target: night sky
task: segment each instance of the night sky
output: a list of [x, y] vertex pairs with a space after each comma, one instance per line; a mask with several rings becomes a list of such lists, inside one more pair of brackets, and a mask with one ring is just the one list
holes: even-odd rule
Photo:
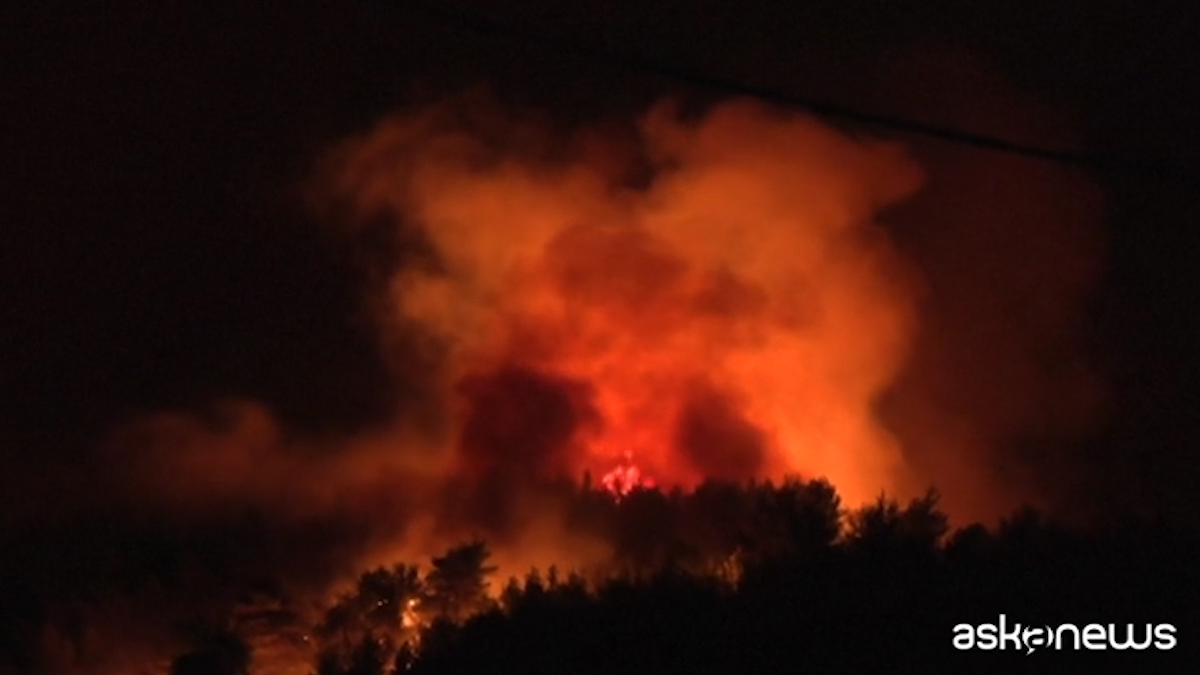
[[[206, 3], [191, 6], [119, 0], [96, 5], [45, 1], [2, 10], [0, 49], [3, 244], [0, 248], [0, 449], [4, 462], [51, 474], [64, 465], [87, 467], [96, 443], [118, 423], [155, 411], [200, 409], [213, 400], [231, 396], [266, 401], [296, 433], [317, 435], [367, 429], [419, 398], [418, 385], [390, 378], [359, 301], [370, 280], [359, 257], [306, 212], [301, 185], [320, 150], [399, 108], [483, 85], [505, 103], [536, 108], [562, 124], [621, 119], [670, 94], [700, 103], [721, 99], [723, 92], [496, 35], [482, 35], [400, 2]], [[1060, 462], [1036, 463], [1034, 479], [1069, 486], [1079, 507], [1166, 515], [1196, 522], [1200, 375], [1193, 351], [1200, 340], [1199, 293], [1200, 143], [1194, 112], [1200, 103], [1199, 13], [1191, 2], [1114, 0], [983, 3], [742, 3], [624, 2], [578, 9], [557, 3], [458, 2], [455, 6], [535, 32], [641, 56], [687, 70], [860, 110], [1106, 158], [1104, 169], [1083, 169], [1102, 194], [1106, 243], [1103, 277], [1087, 302], [1081, 345], [1112, 396], [1102, 421]], [[898, 135], [931, 163], [936, 184], [939, 152], [973, 153], [990, 162], [992, 153]], [[1004, 101], [1020, 99], [1057, 121], [1021, 129], [1010, 120]], [[896, 228], [940, 204], [923, 202], [895, 215]], [[922, 238], [904, 240], [920, 254]]]

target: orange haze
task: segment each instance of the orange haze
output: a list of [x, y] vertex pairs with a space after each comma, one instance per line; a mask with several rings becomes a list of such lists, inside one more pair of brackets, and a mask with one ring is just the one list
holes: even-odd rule
[[653, 109], [640, 123], [640, 148], [589, 132], [556, 138], [535, 124], [447, 106], [392, 119], [340, 149], [328, 167], [332, 195], [361, 223], [385, 218], [424, 249], [417, 262], [399, 266], [389, 278], [380, 317], [383, 325], [424, 331], [444, 349], [440, 396], [449, 403], [450, 439], [460, 476], [469, 481], [490, 476], [604, 475], [630, 453], [641, 470], [661, 484], [687, 487], [709, 477], [739, 480], [796, 473], [829, 477], [850, 504], [911, 488], [897, 440], [877, 421], [873, 405], [903, 367], [916, 332], [917, 275], [874, 221], [878, 211], [911, 195], [921, 185], [922, 173], [897, 144], [851, 139], [810, 118], [741, 100], [721, 105], [698, 119], [685, 119], [669, 104]]

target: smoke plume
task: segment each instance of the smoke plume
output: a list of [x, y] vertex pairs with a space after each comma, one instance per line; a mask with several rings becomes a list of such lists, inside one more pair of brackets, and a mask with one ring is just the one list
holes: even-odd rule
[[426, 334], [440, 346], [442, 377], [431, 394], [446, 403], [450, 449], [463, 475], [601, 475], [627, 456], [663, 484], [689, 487], [708, 477], [740, 480], [796, 474], [829, 477], [852, 503], [908, 488], [898, 440], [876, 420], [873, 405], [904, 365], [914, 336], [918, 275], [873, 219], [880, 210], [911, 195], [921, 184], [921, 172], [896, 144], [850, 139], [808, 117], [737, 100], [690, 119], [668, 104], [654, 109], [640, 122], [637, 153], [615, 139], [606, 146], [595, 134], [554, 134], [532, 121], [453, 104], [397, 117], [340, 149], [325, 168], [325, 199], [352, 213], [351, 222], [376, 222], [381, 214], [406, 233], [399, 240], [424, 242], [417, 262], [392, 269], [378, 304], [381, 326]]
[[[921, 191], [927, 174], [900, 144], [848, 136], [810, 117], [747, 101], [725, 102], [697, 115], [665, 102], [628, 127], [562, 130], [546, 120], [500, 108], [484, 98], [466, 97], [396, 115], [323, 156], [310, 186], [311, 207], [354, 246], [373, 284], [365, 299], [394, 375], [411, 394], [390, 427], [345, 437], [307, 437], [289, 432], [262, 402], [227, 401], [201, 413], [162, 413], [115, 428], [96, 461], [97, 472], [61, 486], [23, 489], [60, 496], [42, 518], [93, 510], [118, 520], [137, 512], [150, 532], [181, 532], [180, 551], [207, 551], [198, 566], [214, 576], [196, 589], [243, 588], [282, 577], [292, 592], [319, 597], [368, 565], [423, 559], [468, 536], [487, 537], [504, 574], [519, 574], [532, 565], [582, 566], [602, 560], [609, 544], [571, 532], [551, 485], [632, 465], [663, 487], [692, 488], [705, 479], [828, 478], [851, 507], [885, 493], [906, 499], [935, 483], [951, 496], [945, 505], [954, 519], [993, 517], [1036, 490], [1010, 490], [986, 467], [1014, 437], [1085, 428], [1091, 408], [1077, 396], [1093, 384], [1064, 372], [1075, 364], [1070, 331], [1094, 272], [1094, 255], [1069, 256], [1092, 215], [1072, 194], [1048, 195], [1062, 176], [1007, 172], [1004, 190], [985, 182], [999, 167], [945, 159], [962, 171], [935, 184], [937, 209]], [[897, 214], [923, 223], [897, 233], [880, 225]], [[129, 560], [95, 564], [96, 576], [129, 568]], [[1084, 229], [1042, 227], [1058, 218]], [[1017, 210], [996, 212], [997, 199]]]

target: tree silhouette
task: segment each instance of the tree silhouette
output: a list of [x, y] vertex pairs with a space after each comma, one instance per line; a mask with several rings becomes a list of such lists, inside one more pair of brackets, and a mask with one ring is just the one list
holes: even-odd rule
[[777, 488], [768, 483], [754, 488], [753, 544], [757, 554], [768, 556], [785, 556], [810, 558], [833, 545], [840, 532], [841, 511], [840, 499], [832, 486], [824, 480], [806, 482], [792, 476]]
[[390, 569], [381, 567], [367, 572], [360, 576], [353, 592], [343, 596], [325, 612], [324, 620], [315, 628], [321, 655], [321, 666], [318, 670], [324, 675], [352, 672], [365, 668], [375, 650], [387, 648], [380, 657], [385, 661], [390, 658], [391, 645], [404, 643], [415, 638], [417, 626], [405, 625], [404, 616], [422, 597], [423, 585], [416, 567], [398, 563]]
[[472, 615], [491, 607], [487, 593], [489, 585], [487, 578], [497, 567], [485, 565], [491, 554], [483, 541], [476, 541], [453, 548], [443, 555], [432, 560], [432, 569], [425, 581], [427, 590], [426, 603], [435, 616], [443, 618], [455, 623], [460, 623]]
[[940, 495], [932, 488], [923, 497], [912, 500], [906, 508], [901, 509], [896, 501], [881, 495], [875, 503], [850, 514], [847, 537], [852, 550], [870, 555], [895, 556], [931, 556], [938, 552], [939, 546], [949, 529], [948, 519], [937, 507]]
[[657, 488], [637, 488], [626, 494], [617, 507], [618, 530], [616, 544], [618, 563], [624, 566], [625, 573], [651, 573], [680, 560], [685, 552], [680, 539], [679, 525], [681, 495], [677, 493], [665, 494]]
[[724, 576], [729, 572], [723, 567], [737, 558], [739, 552], [746, 547], [746, 527], [750, 519], [752, 508], [746, 489], [732, 482], [720, 481], [706, 481], [684, 499], [680, 534], [687, 540], [697, 559], [692, 569], [711, 572]]
[[251, 658], [250, 647], [236, 634], [225, 629], [201, 629], [196, 638], [197, 646], [192, 650], [176, 658], [171, 665], [171, 675], [248, 675]]
[[[387, 641], [358, 642], [338, 659], [326, 659], [319, 675], [448, 674], [491, 672], [596, 674], [683, 672], [694, 674], [828, 672], [1009, 672], [1009, 661], [962, 661], [958, 652], [947, 649], [949, 627], [964, 621], [994, 621], [998, 613], [1043, 618], [1135, 614], [1139, 598], [1156, 598], [1155, 620], [1185, 621], [1200, 603], [1195, 571], [1200, 561], [1200, 542], [1141, 530], [1110, 538], [1068, 532], [1031, 510], [1018, 511], [995, 531], [977, 524], [948, 535], [948, 523], [934, 490], [903, 505], [884, 495], [865, 507], [844, 514], [836, 491], [827, 481], [790, 478], [782, 482], [706, 483], [690, 494], [639, 489], [620, 501], [583, 490], [567, 508], [587, 515], [574, 522], [609, 537], [615, 552], [611, 565], [585, 583], [580, 575], [533, 569], [522, 579], [510, 578], [497, 605], [487, 599], [488, 549], [478, 540], [438, 556], [424, 582], [424, 606], [431, 620], [418, 639], [393, 652]], [[395, 579], [376, 571], [363, 576], [353, 597], [363, 601], [387, 599]], [[744, 574], [738, 583], [725, 583], [719, 567], [695, 563], [742, 555]], [[1132, 561], [1153, 565], [1163, 573], [1130, 578]], [[376, 619], [368, 607], [362, 616], [372, 627], [394, 622], [392, 613]]]
[[369, 631], [378, 631], [384, 634], [396, 634], [403, 626], [403, 617], [406, 611], [421, 598], [423, 586], [418, 569], [413, 566], [399, 564], [390, 569], [379, 568], [362, 576], [358, 582], [357, 593], [357, 601]]
[[351, 655], [349, 667], [344, 671], [344, 675], [383, 675], [392, 658], [392, 650], [390, 642], [387, 638], [381, 638], [369, 633], [364, 636]]

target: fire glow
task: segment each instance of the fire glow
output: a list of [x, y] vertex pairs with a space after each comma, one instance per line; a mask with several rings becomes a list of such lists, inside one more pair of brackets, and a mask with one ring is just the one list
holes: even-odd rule
[[655, 487], [655, 481], [651, 478], [643, 476], [641, 471], [633, 462], [631, 455], [627, 454], [623, 461], [603, 476], [601, 480], [601, 485], [618, 500], [637, 489], [647, 489]]
[[618, 495], [652, 474], [664, 485], [690, 487], [707, 478], [743, 480], [794, 473], [829, 477], [850, 501], [864, 501], [880, 491], [903, 492], [905, 469], [898, 443], [876, 419], [871, 406], [904, 364], [915, 330], [916, 275], [874, 221], [877, 211], [912, 194], [922, 174], [897, 145], [851, 140], [809, 118], [737, 101], [718, 107], [699, 120], [686, 120], [666, 105], [644, 117], [636, 149], [590, 131], [562, 139], [520, 120], [437, 109], [392, 119], [334, 154], [332, 192], [366, 223], [384, 214], [406, 241], [421, 241], [421, 255], [392, 271], [379, 318], [383, 327], [418, 327], [443, 347], [444, 377], [439, 386], [450, 413], [462, 475], [491, 476], [601, 475]]

